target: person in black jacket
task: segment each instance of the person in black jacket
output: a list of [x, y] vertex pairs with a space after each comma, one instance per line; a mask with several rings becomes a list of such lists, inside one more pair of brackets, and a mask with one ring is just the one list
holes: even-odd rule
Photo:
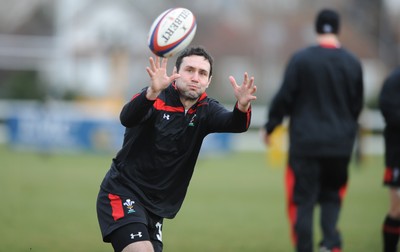
[[256, 99], [255, 92], [254, 78], [245, 73], [243, 83], [239, 86], [233, 76], [228, 77], [237, 101], [232, 111], [228, 110], [216, 100], [207, 96], [206, 91], [211, 82], [213, 66], [213, 58], [201, 47], [190, 47], [181, 52], [177, 58], [173, 74], [168, 76], [166, 72], [167, 66], [167, 58], [149, 58], [150, 66], [146, 68], [151, 80], [150, 85], [137, 94], [124, 106], [120, 115], [121, 122], [126, 128], [122, 147], [113, 160], [110, 168], [102, 182], [97, 201], [97, 214], [104, 242], [110, 242], [116, 251], [153, 251], [162, 252], [162, 227], [164, 218], [174, 218], [183, 203], [187, 190], [203, 140], [209, 133], [222, 132], [240, 133], [247, 130], [250, 124], [251, 112], [250, 102]]
[[341, 251], [342, 243], [337, 225], [342, 202], [346, 189], [348, 178], [348, 167], [358, 127], [358, 118], [363, 106], [363, 83], [362, 68], [358, 59], [351, 53], [342, 47], [338, 38], [340, 20], [337, 11], [325, 9], [318, 13], [315, 23], [318, 45], [310, 46], [295, 53], [291, 58], [286, 69], [282, 85], [273, 99], [269, 110], [267, 123], [263, 129], [263, 139], [266, 144], [270, 144], [270, 135], [278, 125], [282, 123], [285, 117], [289, 117], [289, 153], [288, 166], [286, 172], [286, 184], [288, 208], [288, 215], [291, 226], [292, 240], [297, 252], [308, 252], [313, 251], [313, 212], [316, 205], [320, 205], [320, 225], [322, 229], [322, 239], [319, 245], [321, 251]]
[[385, 164], [386, 166], [383, 181], [384, 185], [388, 186], [389, 192], [390, 206], [383, 223], [382, 231], [383, 235], [384, 252], [396, 252], [400, 233], [400, 68], [396, 68], [388, 77], [385, 81], [381, 90], [379, 101], [380, 110], [384, 118], [386, 125], [384, 130], [385, 150]]

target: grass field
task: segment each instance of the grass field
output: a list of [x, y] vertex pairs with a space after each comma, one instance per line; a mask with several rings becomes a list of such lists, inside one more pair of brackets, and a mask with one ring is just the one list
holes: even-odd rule
[[[173, 252], [220, 251], [284, 252], [293, 251], [290, 242], [284, 200], [283, 169], [267, 166], [265, 153], [256, 153], [235, 153], [217, 157], [202, 157], [199, 161], [186, 199], [180, 212], [175, 219], [165, 221], [163, 230], [164, 250]], [[112, 251], [111, 246], [102, 242], [96, 218], [95, 203], [99, 185], [108, 167], [113, 154], [49, 155], [10, 151], [6, 146], [0, 146], [1, 167], [0, 172], [0, 194], [2, 203], [0, 209], [0, 251], [36, 251], [41, 252], [86, 251]], [[344, 239], [344, 251], [381, 251], [380, 227], [388, 205], [387, 192], [381, 185], [382, 165], [382, 157], [365, 157], [359, 166], [352, 165], [348, 193], [345, 200], [340, 225]], [[316, 243], [320, 232], [316, 229]]]

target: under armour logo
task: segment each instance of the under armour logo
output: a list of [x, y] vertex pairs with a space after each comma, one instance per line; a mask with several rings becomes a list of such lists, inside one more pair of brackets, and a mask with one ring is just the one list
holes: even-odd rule
[[136, 234], [131, 233], [130, 235], [132, 240], [134, 240], [136, 236], [140, 238], [141, 236], [142, 238], [142, 232], [139, 232]]
[[169, 120], [170, 119], [170, 115], [164, 113], [163, 118], [164, 119]]

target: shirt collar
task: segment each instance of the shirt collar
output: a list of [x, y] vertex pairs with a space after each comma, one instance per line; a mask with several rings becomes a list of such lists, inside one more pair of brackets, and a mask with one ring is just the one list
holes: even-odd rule
[[323, 48], [330, 49], [337, 49], [341, 47], [341, 45], [339, 44], [337, 44], [325, 42], [326, 43], [320, 43], [319, 46]]

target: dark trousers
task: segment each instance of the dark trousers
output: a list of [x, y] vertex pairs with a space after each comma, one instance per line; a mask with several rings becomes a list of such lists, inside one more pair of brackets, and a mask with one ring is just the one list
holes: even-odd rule
[[291, 224], [292, 239], [296, 248], [297, 252], [313, 252], [313, 220], [314, 210], [316, 205], [320, 205], [320, 216], [319, 220], [322, 233], [322, 239], [320, 242], [320, 247], [324, 247], [331, 250], [336, 248], [339, 252], [342, 245], [341, 237], [337, 227], [342, 201], [347, 187], [349, 157], [297, 157], [289, 156], [289, 163], [286, 174], [286, 187], [289, 219]]

